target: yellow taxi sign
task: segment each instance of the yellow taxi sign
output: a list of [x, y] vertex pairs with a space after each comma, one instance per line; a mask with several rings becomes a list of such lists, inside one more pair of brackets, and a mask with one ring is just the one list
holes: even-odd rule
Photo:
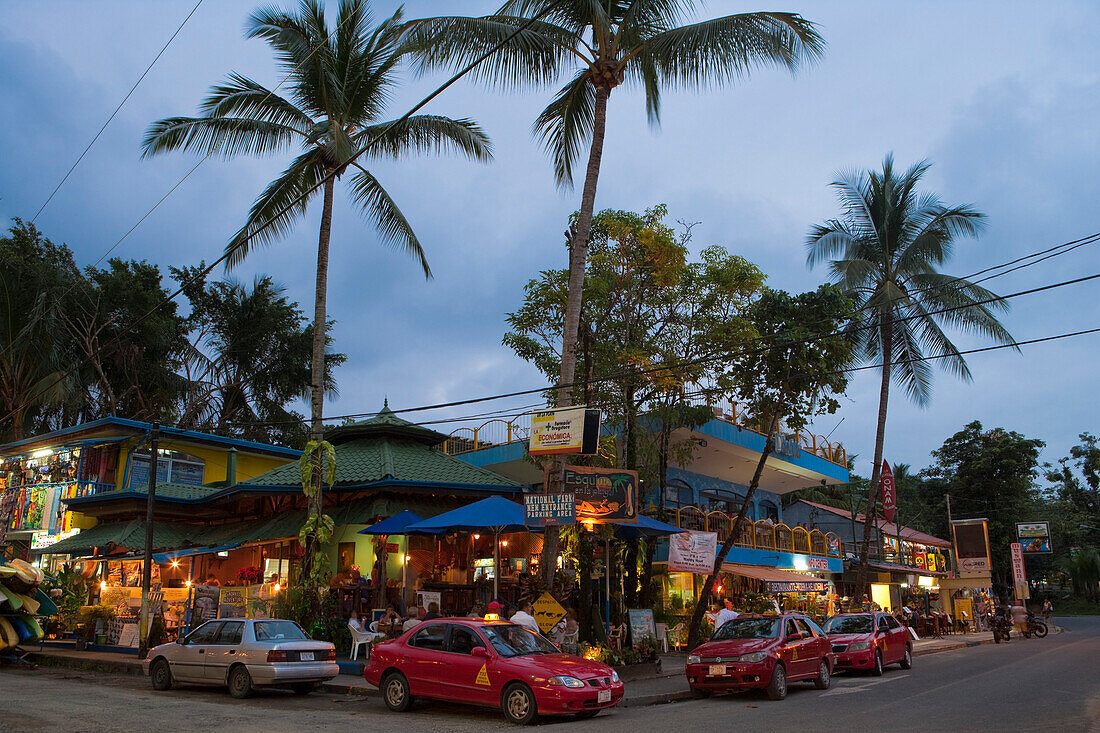
[[566, 609], [548, 592], [544, 592], [533, 604], [533, 615], [543, 633], [547, 633], [556, 626], [561, 619], [566, 615]]

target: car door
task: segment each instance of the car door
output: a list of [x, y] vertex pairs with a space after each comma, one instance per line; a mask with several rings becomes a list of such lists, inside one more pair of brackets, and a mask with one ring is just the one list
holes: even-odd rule
[[210, 642], [214, 639], [223, 622], [219, 620], [212, 620], [197, 628], [187, 636], [174, 657], [170, 662], [173, 676], [177, 680], [197, 682], [205, 681], [205, 661]]
[[447, 624], [425, 622], [416, 627], [407, 644], [405, 672], [409, 682], [412, 694], [438, 698], [444, 696], [441, 684], [446, 669], [444, 648], [446, 639]]
[[895, 660], [899, 655], [897, 648], [897, 640], [893, 637], [888, 620], [888, 616], [884, 614], [880, 614], [876, 616], [876, 639], [882, 654], [883, 664], [888, 664]]
[[803, 636], [803, 646], [805, 653], [807, 674], [817, 675], [820, 660], [828, 658], [831, 646], [824, 634], [816, 625], [806, 618], [799, 618], [796, 623]]
[[900, 662], [903, 658], [909, 636], [908, 630], [892, 616], [885, 616], [888, 628], [888, 633], [892, 654], [887, 663]]
[[223, 622], [220, 628], [206, 649], [204, 665], [204, 677], [211, 682], [221, 683], [227, 680], [228, 669], [237, 656], [239, 647], [242, 641], [245, 621], [232, 620]]
[[[453, 699], [482, 704], [495, 704], [497, 697], [489, 680], [490, 653], [486, 644], [474, 630], [464, 625], [451, 624], [447, 638], [444, 683], [449, 689], [449, 696]], [[473, 649], [483, 649], [485, 654], [475, 654]]]
[[792, 679], [796, 678], [803, 674], [804, 668], [804, 662], [802, 658], [801, 635], [793, 618], [787, 618], [784, 622], [782, 637], [784, 642], [780, 649], [780, 658], [786, 668], [787, 678]]

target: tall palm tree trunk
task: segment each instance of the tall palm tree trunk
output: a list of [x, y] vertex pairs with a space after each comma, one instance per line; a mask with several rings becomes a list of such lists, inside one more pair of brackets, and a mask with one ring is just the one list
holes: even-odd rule
[[881, 472], [891, 372], [893, 317], [892, 311], [880, 327], [883, 358], [880, 398], [873, 467], [868, 493], [868, 500], [864, 523], [856, 585], [857, 593], [863, 592], [867, 579], [870, 544], [880, 490]]
[[311, 371], [311, 430], [312, 438], [319, 441], [323, 438], [324, 358], [327, 330], [327, 283], [334, 186], [335, 178], [328, 178], [325, 182], [323, 192], [323, 208], [319, 234], [315, 296], [315, 311]]
[[[556, 407], [563, 408], [573, 405], [573, 383], [575, 379], [576, 351], [589, 240], [594, 212], [595, 198], [605, 136], [607, 103], [611, 88], [600, 83], [596, 88], [591, 148], [578, 218], [572, 239], [570, 243], [568, 293], [564, 319], [563, 344]], [[549, 531], [545, 533], [541, 562], [546, 588], [552, 587], [559, 551], [559, 532]], [[553, 462], [545, 491], [550, 492], [559, 481], [566, 461], [558, 456]]]

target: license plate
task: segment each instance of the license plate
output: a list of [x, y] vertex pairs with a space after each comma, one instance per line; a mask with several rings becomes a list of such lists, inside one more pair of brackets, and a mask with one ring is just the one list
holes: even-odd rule
[[611, 698], [611, 690], [602, 690], [598, 692], [598, 703], [603, 703], [610, 702]]
[[303, 661], [310, 661], [308, 662], [314, 661], [314, 652], [300, 652], [300, 660]]
[[727, 665], [709, 665], [709, 676], [722, 676], [726, 674]]

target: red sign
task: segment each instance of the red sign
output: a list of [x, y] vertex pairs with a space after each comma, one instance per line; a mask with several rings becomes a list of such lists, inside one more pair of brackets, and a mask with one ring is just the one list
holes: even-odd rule
[[895, 516], [897, 499], [895, 482], [893, 473], [887, 461], [883, 459], [881, 481], [884, 518], [889, 522], [894, 522]]
[[1014, 583], [1017, 585], [1026, 583], [1026, 573], [1021, 543], [1017, 542], [1010, 544], [1011, 550], [1011, 557]]

